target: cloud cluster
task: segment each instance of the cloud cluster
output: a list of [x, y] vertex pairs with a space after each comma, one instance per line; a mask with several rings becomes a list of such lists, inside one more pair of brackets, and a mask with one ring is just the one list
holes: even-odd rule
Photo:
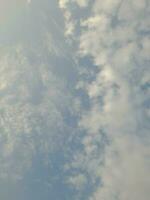
[[[109, 0], [103, 1], [95, 0], [87, 18], [79, 17], [80, 28], [76, 36], [79, 48], [77, 53], [78, 59], [87, 56], [92, 57], [93, 63], [97, 68], [94, 80], [85, 82], [81, 80], [80, 89], [87, 93], [90, 102], [90, 106], [88, 110], [82, 110], [81, 119], [79, 123], [80, 128], [86, 129], [86, 134], [82, 142], [84, 149], [74, 156], [71, 167], [77, 169], [81, 169], [88, 172], [88, 176], [92, 177], [96, 181], [98, 177], [100, 182], [90, 199], [93, 200], [103, 199], [108, 200], [113, 200], [117, 199], [121, 200], [130, 199], [134, 200], [141, 199], [149, 200], [150, 196], [149, 188], [150, 184], [148, 175], [150, 166], [149, 159], [150, 153], [149, 120], [150, 116], [149, 114], [150, 106], [149, 91], [150, 71], [149, 65], [150, 61], [149, 57], [150, 47], [149, 22], [148, 18], [150, 9], [150, 5], [148, 1], [144, 0], [131, 1]], [[85, 67], [86, 75], [89, 69]], [[71, 12], [69, 5], [67, 8]]]

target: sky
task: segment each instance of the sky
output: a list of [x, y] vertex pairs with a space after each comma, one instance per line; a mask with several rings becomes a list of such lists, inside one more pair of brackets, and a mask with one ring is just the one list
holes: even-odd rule
[[150, 200], [150, 195], [150, 83], [150, 0], [144, 0], [46, 0], [0, 0], [0, 200], [126, 200]]

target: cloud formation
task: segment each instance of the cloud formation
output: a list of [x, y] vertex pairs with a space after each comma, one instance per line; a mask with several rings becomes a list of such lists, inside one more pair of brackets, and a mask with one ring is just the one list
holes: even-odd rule
[[[71, 94], [69, 92], [69, 88], [67, 84], [69, 78], [69, 74], [73, 69], [69, 66], [71, 62], [69, 58], [67, 58], [68, 51], [62, 32], [59, 31], [58, 23], [56, 19], [54, 21], [53, 12], [50, 16], [46, 14], [45, 7], [46, 1], [43, 1], [40, 8], [36, 0], [30, 9], [26, 8], [27, 12], [23, 20], [20, 18], [20, 23], [27, 28], [26, 23], [28, 26], [28, 30], [25, 30], [17, 39], [15, 34], [18, 30], [19, 23], [16, 29], [15, 25], [9, 34], [7, 29], [6, 31], [6, 35], [0, 34], [0, 101], [1, 106], [0, 111], [0, 128], [1, 132], [0, 137], [0, 149], [1, 153], [0, 164], [0, 178], [3, 184], [6, 180], [10, 180], [17, 181], [23, 179], [25, 174], [29, 172], [33, 166], [35, 158], [42, 154], [43, 156], [43, 165], [46, 165], [51, 162], [51, 157], [48, 156], [57, 151], [63, 152], [64, 146], [64, 142], [67, 143], [67, 135], [72, 133], [72, 128], [69, 124], [65, 113], [70, 113]], [[55, 3], [52, 9], [57, 9]], [[34, 10], [36, 6], [37, 10], [35, 12]], [[35, 23], [38, 17], [39, 21]], [[62, 75], [60, 72], [64, 70]], [[1, 40], [4, 36], [4, 41]]]
[[[12, 20], [8, 24], [3, 20], [3, 25], [0, 31], [0, 140], [0, 199], [4, 200], [17, 199], [47, 200], [51, 199], [94, 200], [148, 200], [150, 196], [149, 188], [150, 184], [149, 172], [150, 166], [150, 138], [149, 133], [150, 127], [149, 123], [150, 117], [150, 70], [149, 66], [150, 60], [149, 56], [150, 48], [150, 25], [149, 18], [150, 4], [148, 0], [128, 0], [124, 1], [118, 0], [93, 0], [40, 0], [32, 1], [27, 5], [27, 0], [14, 1], [7, 7], [7, 0], [4, 5], [12, 11], [17, 11]], [[14, 196], [4, 190], [7, 186], [11, 189]], [[7, 12], [4, 16], [11, 18]], [[19, 2], [16, 8], [14, 2]]]
[[[150, 6], [149, 2], [145, 0], [131, 1], [109, 0], [103, 1], [95, 0], [88, 17], [82, 16], [74, 19], [72, 14], [72, 20], [76, 20], [81, 24], [75, 28], [80, 30], [75, 32], [75, 41], [78, 42], [79, 49], [77, 53], [78, 61], [82, 57], [92, 57], [94, 65], [97, 69], [94, 80], [90, 81], [86, 81], [80, 80], [80, 87], [88, 96], [90, 102], [90, 106], [88, 110], [82, 110], [81, 119], [79, 123], [80, 128], [83, 128], [86, 132], [83, 142], [84, 149], [77, 154], [73, 159], [71, 167], [81, 169], [88, 172], [89, 176], [97, 180], [97, 176], [100, 182], [99, 184], [89, 199], [94, 200], [102, 199], [109, 200], [113, 200], [117, 199], [121, 200], [130, 199], [134, 200], [141, 199], [149, 200], [150, 196], [149, 189], [150, 184], [148, 176], [150, 164], [149, 161], [150, 152], [149, 123], [149, 77], [149, 51], [150, 53], [149, 16]], [[104, 143], [104, 137], [99, 135], [105, 135], [106, 140]], [[88, 74], [88, 70], [85, 66], [86, 74]], [[72, 11], [68, 5], [69, 12]], [[101, 136], [101, 140], [96, 139]]]
[[28, 59], [24, 54], [24, 49], [15, 47], [6, 51], [1, 54], [0, 62], [1, 70], [0, 88], [1, 100], [0, 122], [1, 134], [1, 160], [0, 177], [11, 177], [15, 179], [21, 178], [24, 173], [32, 163], [32, 160], [38, 150], [46, 154], [56, 149], [55, 143], [57, 143], [60, 149], [63, 142], [63, 131], [67, 131], [67, 124], [64, 123], [62, 113], [65, 108], [65, 104], [69, 105], [69, 96], [64, 97], [63, 94], [65, 90], [65, 84], [60, 80], [58, 80], [51, 70], [51, 67], [45, 64], [32, 65]]

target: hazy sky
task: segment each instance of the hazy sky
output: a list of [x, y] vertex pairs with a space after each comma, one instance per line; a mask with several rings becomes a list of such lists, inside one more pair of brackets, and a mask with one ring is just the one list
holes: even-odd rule
[[24, 0], [0, 0], [0, 200], [150, 200], [150, 194], [150, 84], [150, 0], [144, 0]]

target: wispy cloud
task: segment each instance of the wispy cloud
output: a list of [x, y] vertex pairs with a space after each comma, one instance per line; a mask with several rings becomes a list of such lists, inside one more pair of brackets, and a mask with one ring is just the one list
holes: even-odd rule
[[22, 178], [23, 175], [32, 163], [33, 156], [38, 152], [36, 150], [45, 152], [45, 156], [49, 152], [54, 151], [56, 142], [57, 144], [58, 142], [60, 149], [63, 142], [63, 136], [60, 132], [66, 131], [67, 125], [63, 121], [62, 113], [65, 105], [69, 105], [69, 96], [64, 97], [63, 94], [65, 90], [65, 83], [57, 78], [52, 72], [48, 65], [44, 64], [32, 65], [24, 53], [24, 48], [20, 47], [18, 48], [14, 47], [13, 49], [9, 48], [9, 54], [8, 50], [3, 52], [0, 59], [1, 73], [0, 85], [1, 85], [0, 91], [1, 97], [0, 123], [1, 133], [1, 146], [0, 177], [11, 177], [15, 179]]

